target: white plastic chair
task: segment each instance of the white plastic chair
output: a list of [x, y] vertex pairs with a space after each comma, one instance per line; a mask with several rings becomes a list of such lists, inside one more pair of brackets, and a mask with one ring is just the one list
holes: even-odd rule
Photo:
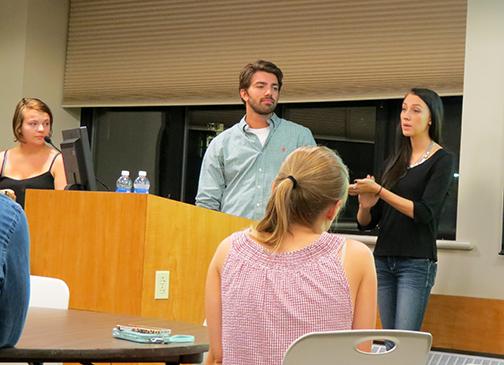
[[[284, 356], [283, 365], [333, 364], [356, 365], [426, 365], [433, 338], [430, 333], [399, 330], [349, 330], [347, 331], [321, 332], [310, 333], [302, 336], [292, 343]], [[356, 348], [358, 344], [371, 340], [388, 340], [394, 342], [395, 346], [389, 351], [377, 353], [363, 352]]]
[[68, 309], [69, 303], [69, 289], [67, 285], [63, 280], [55, 278], [30, 275], [30, 298], [29, 307], [38, 307], [58, 309]]
[[[38, 307], [56, 309], [68, 309], [69, 303], [69, 289], [67, 285], [63, 280], [55, 278], [31, 275], [30, 278], [30, 296], [29, 307]], [[26, 365], [26, 363], [3, 363], [2, 365]], [[60, 363], [43, 363], [43, 365], [63, 365]], [[37, 365], [41, 363], [33, 363]]]
[[[206, 364], [206, 360], [208, 356], [208, 352], [205, 352], [203, 355], [203, 357], [202, 364]], [[203, 326], [205, 326], [206, 328], [207, 324], [207, 320], [205, 317], [203, 324]]]

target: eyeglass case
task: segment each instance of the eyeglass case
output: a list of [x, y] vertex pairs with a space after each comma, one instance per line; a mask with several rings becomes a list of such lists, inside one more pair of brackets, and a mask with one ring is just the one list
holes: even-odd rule
[[171, 336], [171, 329], [159, 329], [139, 327], [119, 326], [114, 327], [112, 331], [112, 336], [115, 338], [141, 343], [156, 344], [194, 342], [195, 338], [191, 335], [177, 335]]

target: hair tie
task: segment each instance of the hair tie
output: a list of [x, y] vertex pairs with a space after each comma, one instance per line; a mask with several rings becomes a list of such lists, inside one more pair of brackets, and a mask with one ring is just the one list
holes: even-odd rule
[[297, 185], [297, 181], [293, 176], [290, 175], [286, 177], [291, 180], [293, 184], [293, 189], [295, 189]]

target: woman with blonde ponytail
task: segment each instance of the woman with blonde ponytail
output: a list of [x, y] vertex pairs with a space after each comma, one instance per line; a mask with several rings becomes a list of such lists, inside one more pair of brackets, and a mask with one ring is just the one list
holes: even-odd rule
[[273, 185], [265, 216], [253, 227], [231, 235], [220, 244], [209, 267], [206, 288], [206, 313], [210, 336], [210, 349], [206, 364], [254, 365], [261, 364], [280, 365], [288, 346], [301, 335], [315, 331], [374, 328], [376, 316], [376, 276], [373, 257], [366, 245], [326, 231], [346, 202], [348, 187], [348, 171], [339, 156], [326, 147], [302, 147], [292, 152], [283, 163]]

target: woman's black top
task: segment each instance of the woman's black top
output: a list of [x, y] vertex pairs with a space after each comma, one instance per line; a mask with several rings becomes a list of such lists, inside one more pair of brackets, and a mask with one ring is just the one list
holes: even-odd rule
[[11, 189], [15, 192], [16, 196], [16, 200], [24, 209], [25, 197], [25, 189], [54, 189], [54, 178], [51, 173], [51, 169], [59, 153], [55, 155], [53, 159], [47, 172], [37, 176], [25, 179], [19, 180], [4, 176], [4, 169], [7, 158], [7, 151], [5, 151], [4, 157], [0, 172], [0, 189]]
[[374, 256], [394, 256], [414, 258], [426, 258], [436, 261], [437, 257], [436, 240], [440, 216], [453, 178], [454, 170], [454, 156], [441, 148], [427, 160], [421, 164], [408, 169], [391, 190], [394, 193], [406, 199], [413, 201], [414, 207], [414, 218], [409, 217], [392, 207], [381, 199], [371, 210], [371, 223], [366, 226], [358, 226], [362, 230], [371, 229], [377, 226], [379, 231], [376, 246], [374, 252]]

